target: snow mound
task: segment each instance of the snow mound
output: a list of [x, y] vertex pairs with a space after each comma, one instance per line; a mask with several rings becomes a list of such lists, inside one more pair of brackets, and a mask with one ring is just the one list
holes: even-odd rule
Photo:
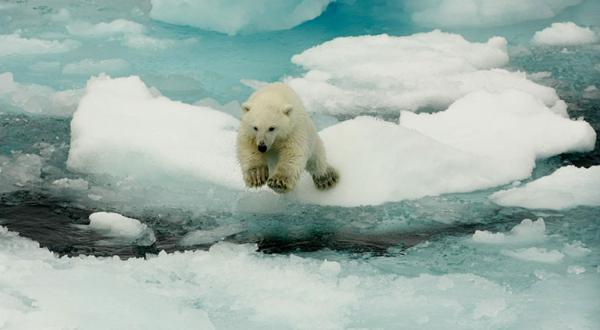
[[532, 38], [533, 43], [540, 45], [561, 46], [572, 46], [593, 43], [598, 40], [598, 37], [594, 31], [587, 27], [581, 27], [572, 22], [563, 22], [561, 23], [554, 23], [549, 27], [535, 33], [533, 39]]
[[[431, 115], [403, 114], [400, 125], [367, 117], [360, 117], [330, 126], [320, 133], [326, 147], [329, 160], [340, 172], [342, 178], [337, 188], [324, 192], [317, 191], [308, 176], [304, 174], [297, 190], [291, 195], [300, 200], [319, 204], [349, 206], [381, 204], [385, 202], [488, 188], [529, 177], [535, 164], [535, 159], [565, 152], [592, 150], [596, 134], [587, 122], [570, 120], [554, 113], [533, 97], [517, 90], [498, 94], [479, 92], [467, 95], [444, 112]], [[91, 174], [107, 174], [117, 177], [137, 177], [160, 185], [168, 177], [185, 178], [185, 182], [194, 182], [197, 190], [210, 188], [195, 183], [205, 183], [238, 191], [245, 190], [235, 154], [237, 119], [227, 114], [204, 107], [179, 103], [155, 94], [137, 77], [111, 79], [104, 76], [90, 81], [72, 121], [71, 144], [67, 163], [70, 169]]]
[[151, 18], [173, 24], [185, 25], [234, 35], [238, 33], [247, 33], [282, 30], [290, 29], [306, 21], [311, 20], [319, 16], [333, 0], [293, 0], [289, 1], [269, 0], [264, 0], [248, 2], [243, 1], [201, 0], [197, 1], [177, 0], [151, 0], [152, 6], [150, 13]]
[[413, 22], [419, 25], [429, 27], [469, 27], [502, 26], [525, 21], [552, 18], [568, 7], [579, 4], [583, 0], [531, 0], [527, 1], [515, 0], [504, 0], [500, 1], [494, 0], [409, 0], [408, 7], [413, 13], [412, 18]]
[[75, 41], [71, 40], [57, 41], [59, 40], [48, 40], [33, 38], [27, 38], [21, 37], [17, 32], [12, 34], [8, 34], [0, 35], [0, 57], [14, 55], [37, 55], [62, 53], [67, 52], [79, 47], [79, 43]]
[[557, 250], [548, 250], [544, 248], [530, 247], [532, 248], [527, 248], [512, 250], [505, 250], [501, 251], [502, 254], [509, 257], [525, 261], [531, 261], [545, 263], [558, 263], [564, 258], [564, 254]]
[[525, 219], [519, 224], [512, 228], [510, 232], [506, 234], [504, 233], [494, 233], [487, 231], [476, 230], [471, 239], [475, 242], [487, 244], [515, 244], [536, 242], [544, 240], [546, 238], [545, 231], [545, 221], [540, 217], [537, 221], [533, 221], [529, 219]]
[[497, 92], [509, 89], [518, 89], [538, 97], [549, 107], [555, 107], [559, 99], [554, 89], [540, 85], [527, 79], [525, 73], [507, 71], [499, 68], [508, 62], [505, 39], [500, 37], [491, 38], [485, 43], [469, 42], [459, 35], [435, 31], [402, 37], [384, 35], [337, 38], [309, 49], [293, 57], [291, 61], [309, 71], [302, 77], [285, 79], [291, 86], [300, 95], [309, 111], [345, 116], [363, 113], [387, 113], [396, 114], [403, 110], [413, 111], [432, 109], [441, 110], [457, 99], [473, 91], [482, 90]]
[[191, 178], [199, 182], [212, 182], [229, 187], [239, 188], [243, 186], [241, 175], [235, 156], [235, 150], [238, 120], [228, 115], [205, 107], [194, 106], [172, 101], [162, 96], [155, 96], [149, 88], [137, 77], [120, 78], [112, 79], [106, 76], [90, 79], [87, 85], [86, 90], [71, 123], [71, 142], [67, 164], [70, 169], [82, 172], [98, 174], [108, 174], [122, 177], [133, 176], [178, 175]]
[[125, 71], [129, 68], [129, 63], [122, 59], [107, 59], [101, 60], [85, 59], [78, 62], [69, 63], [64, 66], [62, 70], [63, 74], [71, 74], [88, 75], [104, 73], [113, 73]]
[[453, 103], [447, 110], [433, 114], [402, 112], [400, 119], [400, 124], [460, 150], [512, 162], [515, 168], [522, 166], [524, 171], [532, 169], [534, 160], [572, 151], [590, 151], [594, 149], [596, 134], [594, 130], [587, 122], [579, 120], [571, 120], [555, 113], [536, 98], [524, 92], [513, 90], [508, 90], [500, 93], [474, 92]]
[[491, 200], [500, 205], [505, 206], [515, 206], [536, 209], [552, 209], [557, 210], [581, 206], [600, 206], [600, 166], [593, 166], [589, 168], [578, 168], [574, 166], [568, 166], [557, 169], [554, 173], [531, 182], [523, 186], [497, 192], [490, 196]]
[[35, 84], [27, 85], [19, 83], [14, 80], [13, 74], [9, 72], [0, 74], [0, 104], [8, 106], [10, 110], [17, 111], [24, 111], [29, 113], [59, 116], [70, 116], [76, 108], [82, 91], [80, 90], [74, 90], [56, 91], [49, 87]]
[[156, 240], [154, 233], [147, 225], [143, 224], [137, 219], [129, 218], [117, 213], [105, 212], [97, 212], [90, 215], [89, 218], [90, 222], [88, 226], [82, 226], [88, 229], [108, 237], [130, 242], [134, 242], [139, 245], [148, 246], [153, 244]]

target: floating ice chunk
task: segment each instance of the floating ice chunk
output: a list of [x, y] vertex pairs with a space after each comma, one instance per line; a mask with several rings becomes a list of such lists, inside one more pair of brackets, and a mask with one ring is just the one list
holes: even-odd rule
[[286, 30], [319, 16], [332, 0], [290, 0], [286, 1], [272, 0], [263, 0], [250, 2], [238, 1], [203, 0], [198, 1], [176, 0], [151, 0], [152, 6], [150, 13], [151, 18], [173, 24], [184, 25], [225, 33], [232, 35], [239, 33], [249, 33], [265, 31]]
[[505, 206], [515, 206], [536, 209], [552, 209], [556, 210], [570, 208], [582, 205], [585, 206], [600, 206], [600, 166], [593, 166], [589, 168], [578, 168], [574, 166], [567, 166], [558, 169], [554, 173], [531, 182], [523, 186], [497, 192], [490, 196], [491, 200], [500, 205]]
[[562, 23], [554, 23], [549, 27], [535, 33], [535, 34], [532, 40], [535, 44], [541, 45], [560, 46], [572, 46], [593, 43], [598, 40], [598, 37], [594, 31], [587, 27], [581, 27], [572, 22], [564, 22]]
[[583, 273], [586, 271], [585, 267], [580, 266], [576, 265], [569, 265], [567, 269], [567, 273], [572, 274], [578, 275]]
[[292, 61], [309, 71], [302, 77], [285, 79], [303, 99], [308, 111], [345, 116], [372, 112], [397, 114], [402, 110], [414, 111], [433, 108], [437, 110], [443, 109], [459, 98], [473, 91], [482, 90], [498, 92], [508, 89], [516, 89], [536, 96], [548, 106], [553, 107], [559, 99], [554, 89], [529, 81], [524, 73], [495, 69], [508, 63], [505, 38], [493, 37], [485, 43], [471, 43], [459, 35], [436, 31], [420, 33], [404, 37], [395, 37], [384, 35], [337, 38], [307, 50], [293, 57]]
[[12, 34], [0, 35], [0, 57], [12, 55], [38, 55], [60, 53], [67, 52], [79, 47], [79, 43], [75, 41], [71, 40], [57, 41], [59, 40], [48, 40], [33, 38], [25, 38], [16, 33]]
[[0, 74], [0, 104], [8, 105], [12, 111], [23, 111], [36, 114], [40, 114], [60, 116], [68, 116], [75, 110], [77, 103], [82, 92], [81, 90], [74, 90], [56, 91], [49, 87], [34, 84], [28, 85], [18, 83], [14, 81], [13, 74], [9, 72]]
[[564, 253], [569, 256], [577, 258], [582, 257], [590, 253], [591, 251], [589, 248], [585, 247], [585, 246], [582, 242], [578, 241], [574, 241], [571, 243], [565, 243], [563, 250]]
[[63, 74], [72, 74], [89, 75], [103, 73], [115, 73], [124, 71], [129, 68], [129, 63], [122, 59], [107, 59], [101, 60], [85, 59], [78, 62], [73, 63], [69, 63], [64, 66], [62, 70]]
[[179, 244], [183, 246], [189, 246], [214, 243], [227, 237], [238, 233], [244, 230], [244, 226], [237, 224], [233, 224], [231, 225], [225, 225], [209, 230], [197, 230], [187, 233], [181, 240]]
[[479, 243], [492, 244], [515, 244], [537, 242], [544, 240], [546, 238], [545, 231], [545, 221], [540, 217], [536, 222], [529, 219], [525, 219], [519, 224], [512, 228], [508, 234], [498, 232], [494, 233], [487, 231], [476, 230], [472, 237], [472, 240]]
[[19, 154], [14, 154], [9, 157], [0, 155], [0, 193], [22, 189], [28, 185], [36, 183], [40, 181], [41, 170], [43, 165], [43, 160], [40, 156], [33, 154]]
[[122, 19], [117, 19], [110, 22], [104, 22], [93, 24], [86, 22], [77, 22], [67, 25], [67, 29], [70, 34], [82, 37], [93, 38], [105, 38], [114, 37], [120, 39], [125, 46], [132, 48], [164, 49], [174, 44], [173, 40], [154, 38], [146, 35], [146, 29], [142, 24], [128, 20]]
[[558, 263], [564, 258], [564, 254], [557, 250], [547, 250], [544, 248], [530, 247], [532, 248], [527, 248], [512, 250], [505, 250], [501, 251], [502, 254], [513, 258], [522, 260], [527, 261], [532, 261], [546, 263]]
[[139, 220], [122, 216], [122, 214], [106, 212], [97, 212], [89, 215], [90, 225], [81, 227], [91, 230], [108, 237], [135, 243], [139, 245], [148, 246], [153, 244], [156, 240], [154, 233], [146, 224], [142, 224]]
[[583, 0], [531, 0], [527, 1], [515, 0], [504, 0], [500, 1], [494, 0], [410, 0], [407, 7], [413, 12], [412, 19], [416, 24], [429, 27], [469, 27], [492, 26], [501, 26], [525, 21], [552, 18], [568, 7], [579, 4]]
[[63, 179], [58, 179], [53, 181], [52, 183], [55, 187], [63, 189], [82, 190], [86, 190], [89, 188], [89, 184], [86, 180], [79, 178], [75, 179], [65, 178], [61, 178]]
[[240, 170], [235, 155], [235, 150], [238, 120], [224, 113], [204, 107], [193, 106], [170, 100], [162, 96], [155, 96], [138, 77], [112, 79], [106, 76], [89, 80], [85, 93], [73, 118], [71, 125], [71, 142], [67, 164], [70, 169], [88, 173], [107, 174], [124, 177], [131, 175], [135, 176], [170, 175], [189, 177], [200, 182], [204, 181], [235, 188], [243, 188]]
[[594, 100], [596, 100], [600, 99], [600, 89], [599, 89], [594, 85], [590, 85], [586, 87], [583, 92], [583, 98]]
[[87, 22], [75, 22], [66, 26], [68, 32], [73, 35], [85, 37], [102, 38], [126, 34], [141, 34], [145, 32], [145, 29], [143, 25], [129, 20], [121, 19], [117, 19], [110, 22], [101, 22], [96, 24], [92, 24]]
[[357, 118], [339, 123], [322, 131], [321, 136], [324, 142], [329, 162], [339, 171], [341, 180], [334, 189], [327, 191], [317, 191], [308, 176], [304, 177], [295, 193], [299, 199], [320, 204], [350, 206], [380, 204], [384, 202], [418, 198], [452, 192], [464, 192], [494, 186], [503, 182], [509, 182], [519, 177], [528, 175], [532, 165], [514, 166], [458, 150], [402, 126], [368, 117]]
[[506, 161], [513, 161], [515, 167], [533, 162], [537, 159], [549, 157], [566, 152], [581, 152], [594, 150], [596, 134], [593, 128], [585, 121], [567, 119], [554, 113], [535, 97], [520, 91], [508, 90], [500, 93], [474, 92], [455, 102], [445, 111], [432, 114], [403, 112], [400, 118], [400, 124], [460, 150]]

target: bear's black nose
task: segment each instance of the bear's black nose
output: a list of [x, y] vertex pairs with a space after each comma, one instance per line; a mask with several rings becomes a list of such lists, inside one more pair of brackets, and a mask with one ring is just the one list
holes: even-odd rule
[[267, 151], [267, 146], [264, 144], [259, 144], [258, 147], [258, 152], [259, 150], [262, 154], [263, 153]]

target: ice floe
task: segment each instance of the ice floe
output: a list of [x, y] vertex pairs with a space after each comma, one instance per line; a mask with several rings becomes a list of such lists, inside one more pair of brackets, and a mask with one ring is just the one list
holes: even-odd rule
[[174, 40], [156, 38], [148, 36], [146, 27], [139, 23], [124, 19], [117, 19], [109, 22], [101, 22], [96, 24], [92, 24], [88, 22], [76, 21], [71, 23], [66, 26], [68, 32], [73, 35], [85, 38], [106, 38], [109, 40], [115, 38], [121, 41], [121, 43], [130, 48], [149, 49], [166, 49], [174, 44]]
[[583, 0], [531, 0], [527, 1], [515, 0], [504, 0], [500, 1], [492, 0], [408, 0], [408, 8], [412, 11], [412, 21], [419, 25], [430, 27], [469, 27], [502, 26], [525, 21], [552, 18], [568, 7], [579, 4]]
[[592, 166], [588, 168], [578, 168], [574, 166], [565, 166], [557, 170], [551, 174], [528, 183], [526, 185], [497, 192], [490, 196], [491, 200], [500, 205], [505, 206], [515, 206], [536, 209], [552, 209], [556, 210], [569, 208], [579, 206], [600, 206], [600, 166]]
[[475, 242], [487, 244], [517, 244], [532, 243], [542, 241], [546, 239], [545, 230], [545, 221], [540, 217], [537, 221], [533, 221], [529, 219], [525, 219], [519, 224], [512, 228], [511, 231], [505, 234], [500, 232], [495, 233], [487, 231], [478, 230], [473, 234], [472, 239]]
[[285, 79], [300, 95], [309, 111], [326, 113], [345, 117], [362, 113], [397, 114], [401, 111], [441, 110], [470, 92], [481, 90], [499, 92], [509, 89], [521, 90], [538, 98], [548, 107], [554, 107], [561, 101], [553, 89], [528, 80], [525, 73], [508, 71], [500, 68], [510, 60], [506, 50], [506, 39], [499, 37], [490, 38], [486, 43], [469, 42], [460, 35], [436, 31], [399, 37], [384, 35], [349, 37], [340, 37], [308, 49], [292, 58], [292, 62], [303, 67], [307, 72], [301, 77], [289, 77]]
[[72, 40], [48, 40], [36, 38], [26, 38], [17, 33], [5, 34], [0, 35], [0, 57], [14, 55], [38, 55], [62, 53], [67, 52], [79, 47], [79, 43]]
[[[57, 91], [49, 87], [35, 84], [23, 84], [15, 81], [12, 73], [6, 72], [0, 75], [0, 105], [8, 106], [8, 110], [13, 111], [22, 111], [34, 114], [41, 114], [53, 116], [66, 116], [71, 115], [76, 108], [82, 91], [77, 89], [71, 90]], [[0, 110], [6, 110], [6, 108]]]
[[587, 27], [581, 27], [572, 22], [562, 22], [558, 23], [554, 23], [549, 27], [535, 33], [532, 40], [536, 44], [540, 45], [559, 46], [572, 46], [593, 43], [598, 40], [598, 36], [594, 31]]
[[90, 75], [103, 73], [112, 74], [122, 72], [128, 69], [130, 65], [128, 62], [122, 59], [107, 59], [99, 60], [89, 59], [85, 59], [78, 62], [69, 63], [64, 65], [62, 70], [63, 74], [69, 74]]
[[294, 0], [288, 1], [264, 0], [249, 2], [209, 0], [197, 1], [175, 0], [151, 0], [152, 6], [149, 16], [154, 19], [174, 24], [191, 26], [203, 29], [226, 33], [232, 35], [239, 33], [249, 33], [265, 31], [286, 30], [319, 16], [333, 0]]
[[146, 224], [142, 224], [139, 220], [127, 217], [117, 213], [107, 212], [95, 212], [89, 216], [90, 223], [86, 226], [80, 226], [81, 228], [94, 231], [104, 236], [128, 243], [133, 243], [145, 246], [152, 245], [156, 240], [154, 233]]

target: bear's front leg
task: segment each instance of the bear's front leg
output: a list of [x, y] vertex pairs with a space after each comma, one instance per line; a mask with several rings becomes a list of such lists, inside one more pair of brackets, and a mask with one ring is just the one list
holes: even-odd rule
[[244, 181], [247, 187], [254, 188], [262, 186], [266, 183], [269, 176], [269, 169], [264, 155], [257, 151], [255, 143], [242, 136], [238, 136], [238, 158], [240, 162]]
[[301, 147], [290, 145], [280, 151], [277, 165], [272, 176], [267, 181], [267, 185], [277, 193], [285, 193], [294, 189], [302, 171], [306, 164], [307, 158], [306, 156], [307, 152]]

